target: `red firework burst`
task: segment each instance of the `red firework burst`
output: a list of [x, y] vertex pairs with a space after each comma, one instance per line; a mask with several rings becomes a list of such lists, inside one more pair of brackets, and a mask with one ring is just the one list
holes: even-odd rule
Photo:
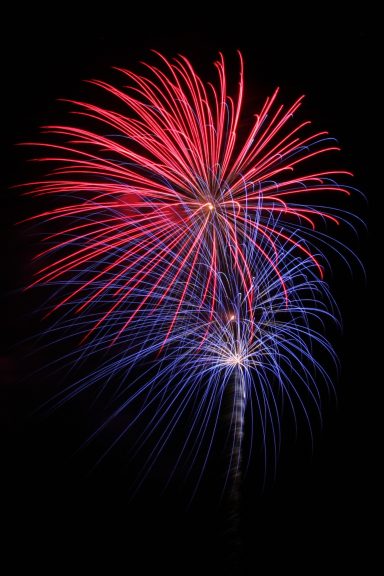
[[246, 250], [255, 250], [265, 259], [280, 281], [283, 298], [289, 297], [278, 262], [287, 250], [294, 250], [312, 261], [322, 276], [322, 265], [310, 249], [311, 233], [319, 219], [338, 221], [333, 215], [307, 203], [308, 195], [329, 192], [350, 194], [333, 180], [341, 171], [303, 172], [302, 166], [313, 157], [339, 148], [329, 141], [326, 132], [308, 133], [309, 122], [295, 123], [292, 118], [300, 106], [302, 97], [289, 107], [278, 104], [278, 89], [267, 99], [246, 133], [240, 126], [244, 89], [242, 60], [240, 55], [240, 79], [236, 97], [228, 95], [224, 61], [222, 55], [216, 65], [219, 85], [204, 84], [187, 59], [181, 56], [171, 61], [159, 55], [161, 67], [146, 65], [146, 76], [120, 69], [129, 84], [120, 89], [101, 81], [92, 82], [115, 98], [118, 107], [114, 110], [88, 103], [71, 101], [84, 121], [98, 124], [97, 131], [79, 126], [48, 126], [46, 132], [56, 135], [57, 141], [43, 144], [51, 153], [44, 159], [54, 163], [55, 168], [45, 180], [34, 183], [32, 194], [60, 197], [60, 204], [36, 217], [60, 226], [45, 239], [53, 243], [38, 256], [54, 255], [53, 259], [41, 267], [34, 283], [69, 283], [71, 287], [51, 311], [71, 303], [78, 313], [102, 300], [109, 305], [95, 320], [88, 336], [119, 311], [125, 316], [115, 340], [140, 313], [147, 313], [174, 296], [174, 309], [165, 340], [169, 337], [185, 304], [187, 292], [196, 291], [202, 306], [209, 304], [211, 318], [215, 309], [218, 271], [226, 269], [238, 275], [252, 317], [256, 270], [251, 269]]

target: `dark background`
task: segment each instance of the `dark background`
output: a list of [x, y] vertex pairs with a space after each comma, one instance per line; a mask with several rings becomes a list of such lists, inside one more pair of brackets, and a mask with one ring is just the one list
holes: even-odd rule
[[[374, 35], [371, 26], [375, 16], [350, 11], [339, 18], [327, 7], [316, 13], [261, 14], [232, 7], [232, 13], [207, 20], [202, 12], [192, 11], [180, 15], [149, 9], [120, 11], [104, 6], [105, 13], [80, 20], [76, 11], [58, 15], [33, 12], [4, 19], [2, 39], [2, 205], [2, 318], [4, 345], [1, 351], [1, 407], [4, 447], [2, 454], [4, 488], [2, 494], [5, 529], [15, 550], [11, 557], [14, 564], [28, 557], [29, 566], [98, 566], [107, 562], [107, 573], [141, 574], [153, 569], [189, 573], [221, 573], [220, 514], [217, 510], [217, 486], [213, 472], [188, 511], [182, 486], [160, 497], [156, 479], [131, 503], [126, 488], [131, 472], [122, 447], [92, 474], [90, 460], [75, 453], [91, 420], [84, 401], [45, 418], [30, 416], [48, 392], [38, 376], [25, 380], [25, 373], [34, 362], [23, 357], [32, 345], [20, 346], [20, 340], [33, 333], [39, 322], [31, 313], [35, 305], [34, 296], [16, 291], [27, 281], [31, 251], [24, 234], [13, 224], [31, 209], [10, 186], [29, 178], [28, 153], [14, 145], [37, 137], [39, 126], [62, 116], [59, 97], [81, 97], [84, 78], [112, 78], [110, 65], [136, 68], [138, 60], [147, 60], [152, 47], [171, 57], [177, 53], [186, 54], [204, 78], [213, 78], [211, 64], [220, 49], [232, 63], [236, 49], [242, 49], [246, 67], [246, 84], [259, 103], [279, 84], [284, 102], [306, 93], [305, 113], [316, 120], [315, 126], [337, 137], [343, 149], [340, 164], [356, 174], [355, 185], [369, 197], [369, 170], [372, 142], [368, 127], [374, 123], [371, 95], [375, 88], [375, 77], [371, 72]], [[315, 425], [315, 446], [312, 452], [305, 432], [296, 441], [289, 433], [283, 446], [275, 481], [270, 477], [264, 490], [252, 475], [247, 484], [242, 517], [249, 573], [269, 573], [278, 568], [311, 574], [311, 564], [325, 569], [355, 566], [369, 556], [366, 539], [372, 473], [371, 408], [375, 383], [366, 373], [371, 361], [367, 321], [368, 316], [366, 283], [356, 266], [351, 275], [336, 262], [329, 279], [344, 320], [343, 336], [333, 335], [343, 370], [337, 385], [338, 401], [324, 399], [324, 428]], [[363, 257], [367, 239], [363, 229], [353, 247]], [[351, 207], [367, 218], [365, 203], [354, 199]]]

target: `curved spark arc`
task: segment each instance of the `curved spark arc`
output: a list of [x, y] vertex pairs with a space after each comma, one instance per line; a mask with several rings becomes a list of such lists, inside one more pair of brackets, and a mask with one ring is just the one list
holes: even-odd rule
[[[53, 153], [48, 159], [56, 166], [49, 179], [34, 184], [32, 194], [63, 198], [64, 204], [46, 211], [38, 218], [62, 229], [46, 237], [53, 245], [42, 251], [41, 256], [52, 260], [40, 269], [34, 284], [66, 282], [73, 284], [49, 312], [59, 311], [70, 302], [76, 315], [92, 309], [102, 300], [109, 303], [82, 339], [92, 339], [103, 324], [109, 326], [117, 312], [126, 318], [114, 338], [121, 338], [142, 311], [153, 314], [153, 307], [163, 308], [164, 302], [173, 298], [175, 303], [163, 344], [167, 344], [193, 297], [209, 309], [212, 318], [217, 309], [217, 274], [220, 269], [239, 275], [239, 290], [247, 295], [251, 326], [253, 322], [255, 291], [252, 279], [257, 275], [260, 260], [264, 260], [278, 280], [287, 308], [289, 291], [281, 269], [288, 243], [304, 259], [310, 258], [322, 278], [324, 259], [319, 251], [312, 253], [313, 230], [321, 219], [335, 224], [340, 218], [326, 209], [297, 204], [302, 196], [327, 192], [349, 194], [349, 189], [336, 183], [334, 178], [347, 172], [329, 171], [301, 174], [301, 167], [314, 156], [336, 150], [323, 132], [307, 135], [308, 122], [292, 125], [292, 117], [300, 107], [302, 98], [286, 109], [277, 103], [278, 90], [266, 101], [246, 137], [240, 128], [244, 83], [241, 56], [239, 88], [235, 98], [228, 94], [224, 60], [222, 55], [216, 65], [220, 84], [205, 86], [186, 58], [180, 57], [170, 62], [159, 54], [164, 69], [146, 64], [148, 76], [121, 70], [130, 85], [121, 90], [101, 81], [92, 81], [117, 101], [124, 112], [76, 101], [77, 115], [98, 124], [99, 132], [75, 126], [51, 126], [46, 129], [64, 142], [43, 144]], [[246, 258], [251, 246], [260, 258]]]

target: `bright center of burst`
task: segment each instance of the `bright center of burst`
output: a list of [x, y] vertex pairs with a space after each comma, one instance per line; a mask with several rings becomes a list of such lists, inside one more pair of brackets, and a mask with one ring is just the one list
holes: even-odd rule
[[227, 360], [228, 364], [233, 365], [233, 366], [242, 364], [242, 358], [240, 354], [233, 354], [229, 356]]

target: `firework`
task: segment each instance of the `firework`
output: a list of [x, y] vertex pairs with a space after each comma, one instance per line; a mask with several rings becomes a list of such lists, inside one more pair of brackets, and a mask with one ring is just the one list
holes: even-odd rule
[[[231, 476], [239, 470], [241, 461], [249, 462], [253, 445], [263, 446], [267, 467], [267, 444], [272, 450], [272, 461], [276, 462], [281, 440], [280, 418], [284, 404], [294, 418], [300, 411], [311, 433], [310, 415], [315, 411], [320, 417], [320, 393], [324, 386], [332, 390], [332, 378], [316, 358], [316, 350], [329, 367], [336, 362], [332, 348], [324, 335], [324, 325], [337, 319], [337, 311], [325, 283], [317, 277], [316, 268], [310, 258], [303, 260], [293, 254], [294, 248], [287, 241], [285, 255], [280, 260], [280, 271], [288, 293], [288, 307], [280, 282], [267, 262], [254, 250], [247, 255], [249, 264], [259, 268], [251, 289], [254, 293], [252, 316], [249, 310], [249, 295], [241, 292], [242, 278], [234, 272], [230, 275], [218, 274], [215, 289], [215, 308], [213, 314], [209, 303], [212, 295], [208, 293], [204, 304], [196, 297], [202, 286], [185, 295], [185, 305], [171, 335], [167, 333], [180, 297], [177, 293], [164, 298], [161, 310], [154, 304], [145, 314], [137, 315], [122, 333], [121, 327], [125, 320], [116, 309], [111, 315], [109, 325], [92, 344], [85, 340], [82, 345], [73, 348], [64, 360], [67, 367], [88, 359], [94, 370], [60, 390], [47, 404], [55, 408], [92, 388], [101, 395], [107, 384], [114, 389], [114, 400], [103, 424], [87, 441], [92, 441], [115, 421], [121, 418], [126, 422], [108, 450], [134, 429], [136, 440], [130, 449], [131, 456], [147, 454], [137, 481], [139, 485], [165, 451], [170, 439], [176, 437], [179, 446], [174, 470], [181, 468], [197, 477], [196, 489], [206, 466], [223, 411], [223, 399], [236, 382], [236, 391], [229, 417], [229, 428], [237, 427], [227, 466], [227, 483], [232, 484]], [[85, 311], [74, 318], [71, 313], [72, 307], [82, 302], [79, 293], [76, 299], [63, 305], [63, 319], [48, 330], [49, 346], [66, 338], [81, 341], [94, 322], [94, 313]], [[240, 437], [244, 435], [244, 422], [248, 422], [250, 436], [247, 446], [248, 453], [242, 454]], [[63, 358], [56, 364], [60, 373], [63, 369]]]
[[[313, 263], [322, 278], [325, 259], [320, 252], [326, 236], [314, 232], [318, 223], [341, 221], [337, 212], [315, 205], [321, 194], [349, 194], [349, 188], [338, 184], [334, 179], [347, 172], [310, 170], [312, 158], [339, 149], [325, 132], [312, 132], [309, 122], [294, 120], [302, 99], [287, 107], [278, 103], [278, 90], [266, 100], [246, 131], [243, 127], [243, 68], [241, 56], [238, 92], [234, 95], [229, 95], [223, 57], [216, 64], [218, 85], [203, 83], [186, 58], [180, 57], [170, 61], [159, 55], [159, 67], [147, 65], [145, 75], [121, 70], [125, 84], [121, 89], [100, 81], [92, 82], [116, 101], [113, 109], [71, 100], [76, 109], [76, 122], [71, 126], [49, 126], [44, 130], [50, 138], [43, 146], [49, 151], [44, 160], [53, 163], [53, 170], [45, 180], [34, 183], [32, 193], [54, 204], [36, 218], [45, 228], [45, 248], [37, 257], [42, 263], [33, 284], [61, 286], [48, 313], [70, 309], [74, 316], [86, 314], [93, 319], [82, 339], [96, 341], [109, 333], [111, 344], [129, 332], [129, 327], [158, 308], [169, 324], [164, 333], [163, 346], [183, 322], [191, 299], [205, 309], [208, 305], [210, 320], [215, 317], [221, 296], [218, 292], [218, 279], [221, 273], [236, 276], [236, 289], [247, 295], [250, 327], [254, 327], [255, 283], [263, 259], [279, 282], [281, 292], [288, 308], [289, 290], [282, 271], [282, 262], [287, 251]], [[315, 204], [308, 205], [313, 196]]]

